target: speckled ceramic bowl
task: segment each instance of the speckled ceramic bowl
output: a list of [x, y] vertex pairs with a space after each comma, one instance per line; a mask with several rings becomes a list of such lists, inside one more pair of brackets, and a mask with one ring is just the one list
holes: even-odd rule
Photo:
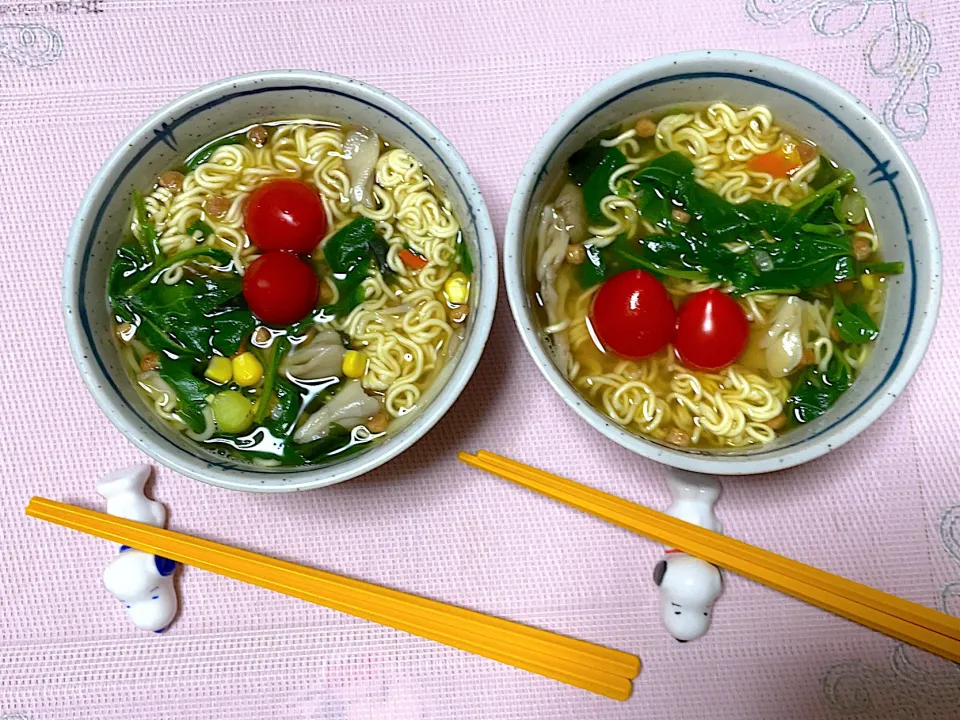
[[[641, 455], [686, 470], [731, 475], [758, 473], [794, 466], [817, 457], [849, 441], [883, 413], [911, 379], [921, 361], [933, 331], [941, 290], [941, 264], [938, 234], [930, 202], [914, 166], [894, 137], [861, 102], [825, 78], [790, 63], [758, 54], [724, 51], [701, 51], [661, 57], [621, 71], [587, 91], [562, 113], [536, 146], [519, 179], [509, 215], [504, 248], [504, 270], [509, 301], [523, 341], [550, 384], [575, 411], [601, 433]], [[872, 211], [886, 260], [903, 260], [907, 272], [892, 279], [880, 335], [873, 357], [859, 378], [830, 411], [813, 422], [784, 434], [770, 445], [737, 452], [683, 451], [628, 432], [584, 401], [552, 361], [536, 329], [531, 302], [524, 280], [536, 215], [570, 155], [603, 130], [629, 116], [651, 109], [683, 103], [706, 103], [717, 99], [741, 105], [766, 104], [776, 117], [822, 145], [840, 165], [852, 169]]]
[[[315, 72], [281, 71], [250, 74], [224, 80], [194, 91], [155, 114], [127, 138], [105, 163], [84, 199], [70, 234], [63, 279], [63, 305], [71, 350], [86, 385], [103, 411], [125, 436], [145, 452], [176, 471], [214, 485], [238, 490], [276, 492], [317, 488], [350, 479], [381, 465], [413, 444], [437, 422], [457, 398], [474, 371], [490, 330], [496, 302], [498, 280], [496, 243], [485, 203], [466, 165], [445, 137], [419, 113], [382, 91], [350, 79]], [[169, 429], [148, 410], [125, 373], [112, 340], [106, 296], [107, 273], [127, 221], [133, 189], [151, 186], [157, 174], [203, 143], [235, 129], [261, 120], [304, 116], [326, 118], [369, 126], [413, 153], [450, 198], [475, 262], [467, 339], [425, 395], [422, 409], [403, 427], [369, 449], [346, 460], [326, 465], [279, 469], [260, 468], [211, 453]]]

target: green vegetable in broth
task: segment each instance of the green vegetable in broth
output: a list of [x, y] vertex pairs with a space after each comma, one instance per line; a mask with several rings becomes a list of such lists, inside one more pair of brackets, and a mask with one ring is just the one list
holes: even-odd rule
[[224, 137], [213, 141], [203, 146], [189, 156], [185, 160], [184, 165], [187, 172], [195, 171], [200, 165], [208, 161], [216, 150], [222, 147], [230, 145], [241, 145], [246, 143], [245, 137], [242, 133]]
[[348, 457], [362, 449], [362, 445], [354, 444], [351, 432], [338, 424], [333, 424], [329, 432], [325, 437], [299, 446], [297, 450], [304, 459], [310, 460], [317, 457], [335, 456], [339, 459]]
[[262, 424], [277, 437], [284, 437], [291, 431], [300, 411], [301, 398], [301, 392], [293, 383], [277, 377], [274, 381], [274, 389], [275, 401], [271, 407], [269, 412]]
[[[593, 269], [585, 271], [591, 283], [627, 269], [645, 269], [658, 275], [691, 280], [729, 282], [736, 294], [767, 293], [793, 293], [857, 277], [857, 267], [847, 229], [832, 218], [832, 202], [838, 189], [852, 182], [854, 176], [846, 171], [831, 183], [790, 207], [754, 200], [736, 206], [696, 182], [691, 161], [675, 151], [654, 160], [623, 181], [623, 194], [634, 199], [642, 217], [665, 233], [641, 237], [629, 243], [621, 240], [586, 256]], [[680, 221], [675, 210], [688, 214], [690, 220]], [[738, 243], [747, 247], [732, 250], [726, 243]]]
[[375, 224], [368, 218], [363, 217], [355, 220], [342, 228], [329, 239], [323, 249], [324, 256], [334, 272], [346, 274], [376, 258], [379, 264], [382, 260], [381, 272], [389, 272], [389, 266], [386, 266], [386, 244], [377, 234]]
[[336, 317], [345, 316], [364, 300], [364, 292], [361, 284], [367, 276], [369, 267], [372, 263], [388, 282], [393, 275], [387, 262], [388, 245], [378, 233], [372, 220], [364, 217], [355, 220], [344, 227], [328, 240], [323, 250], [324, 256], [333, 272], [340, 296], [338, 302], [325, 307], [326, 311]]
[[193, 360], [186, 358], [175, 358], [168, 356], [162, 356], [159, 361], [158, 374], [172, 387], [178, 398], [177, 414], [192, 431], [200, 434], [205, 429], [206, 423], [203, 413], [208, 404], [207, 397], [217, 391], [213, 386], [198, 378], [193, 372]]
[[208, 224], [202, 220], [197, 220], [187, 228], [186, 234], [192, 236], [199, 232], [201, 233], [204, 238], [214, 234], [213, 228]]
[[876, 323], [870, 316], [864, 307], [856, 302], [845, 304], [839, 295], [835, 295], [834, 302], [834, 325], [840, 338], [846, 342], [859, 345], [875, 340], [880, 333]]
[[583, 184], [583, 195], [588, 217], [592, 222], [600, 222], [605, 220], [600, 208], [601, 200], [609, 194], [609, 181], [612, 174], [626, 163], [626, 158], [617, 148], [609, 148], [603, 155], [598, 164]]
[[[240, 278], [233, 274], [191, 274], [174, 285], [151, 281], [156, 274], [173, 264], [166, 261], [144, 272], [137, 270], [137, 256], [128, 250], [119, 253], [111, 270], [111, 300], [115, 309], [125, 320], [141, 327], [147, 339], [156, 349], [202, 357], [214, 350], [226, 355], [233, 354], [256, 325], [255, 317], [241, 303], [233, 302], [240, 295]], [[173, 257], [182, 260], [206, 256], [222, 261], [230, 258], [224, 252], [207, 248], [196, 248]]]
[[572, 154], [567, 163], [568, 176], [577, 185], [582, 188], [601, 163], [609, 149], [600, 143], [604, 140], [609, 140], [618, 134], [617, 128], [609, 131], [602, 133], [582, 148]]
[[467, 275], [472, 275], [474, 268], [468, 245], [461, 234], [458, 235], [456, 246], [457, 250], [457, 259], [463, 272]]
[[253, 425], [253, 403], [241, 393], [235, 390], [227, 390], [217, 394], [213, 399], [211, 405], [217, 428], [224, 433], [237, 434], [244, 432]]
[[129, 253], [122, 260], [120, 269], [124, 280], [133, 280], [133, 282], [125, 282], [123, 287], [117, 287], [124, 295], [131, 296], [146, 290], [154, 281], [157, 275], [176, 264], [195, 258], [206, 257], [223, 267], [227, 267], [232, 261], [232, 257], [222, 250], [201, 246], [182, 251], [152, 265], [147, 265], [137, 277], [133, 277], [128, 271], [132, 257]]
[[880, 275], [896, 275], [904, 273], [904, 264], [901, 262], [880, 262], [876, 263], [867, 263], [860, 266], [861, 271], [871, 274]]
[[281, 337], [275, 342], [269, 364], [263, 379], [263, 386], [261, 396], [262, 400], [258, 405], [255, 416], [256, 422], [261, 423], [267, 415], [273, 394], [274, 386], [277, 382], [280, 364], [289, 347], [289, 340], [285, 337]]
[[801, 424], [810, 422], [829, 410], [843, 393], [850, 388], [853, 379], [852, 370], [844, 359], [839, 354], [834, 354], [829, 363], [826, 372], [821, 372], [814, 366], [808, 367], [798, 377], [786, 407], [788, 415], [794, 423]]
[[158, 236], [154, 224], [148, 217], [144, 198], [139, 192], [134, 191], [132, 195], [132, 202], [134, 210], [134, 219], [137, 226], [137, 231], [136, 236], [142, 247], [145, 255], [151, 258], [156, 258], [160, 253], [158, 242]]

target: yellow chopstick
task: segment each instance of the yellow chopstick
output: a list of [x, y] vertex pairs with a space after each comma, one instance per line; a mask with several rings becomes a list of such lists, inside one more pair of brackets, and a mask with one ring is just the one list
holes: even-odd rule
[[29, 515], [217, 573], [431, 639], [618, 700], [628, 699], [632, 689], [630, 681], [639, 671], [639, 658], [622, 652], [405, 593], [188, 536], [42, 498], [33, 498], [26, 511]]
[[[232, 569], [231, 576], [253, 584], [261, 584], [257, 578], [280, 585], [291, 580], [286, 573], [295, 573], [297, 584], [309, 583], [312, 577], [327, 583], [334, 582], [372, 599], [378, 597], [403, 607], [405, 613], [418, 617], [434, 615], [437, 622], [464, 627], [486, 635], [489, 625], [526, 636], [526, 641], [533, 648], [590, 668], [599, 667], [603, 672], [631, 679], [639, 673], [639, 659], [631, 655], [530, 627], [382, 587], [217, 544], [200, 538], [189, 538], [189, 545], [203, 548], [217, 557], [219, 569], [202, 566], [203, 560], [192, 557], [181, 562], [217, 572], [226, 569]], [[176, 559], [173, 554], [190, 552], [175, 539], [161, 551], [157, 545], [150, 543], [148, 525], [142, 534], [127, 534], [125, 520], [109, 516], [101, 516], [104, 527], [125, 531], [123, 537], [136, 539], [136, 543], [125, 542], [122, 538], [116, 541]], [[36, 497], [28, 509], [28, 513], [38, 518], [50, 507], [58, 507], [66, 516], [87, 517], [98, 513]], [[342, 598], [326, 595], [323, 603], [344, 602]], [[258, 567], [256, 576], [245, 572], [248, 563]], [[119, 536], [112, 530], [99, 535], [109, 540]], [[283, 567], [283, 572], [277, 574], [276, 567]], [[342, 611], [354, 613], [348, 607]], [[234, 557], [243, 557], [239, 562]]]
[[[927, 627], [956, 640], [960, 640], [960, 619], [805, 564], [726, 536], [719, 540], [717, 534], [707, 531], [700, 533], [692, 532], [702, 540], [748, 557], [758, 565], [776, 567], [786, 573], [805, 580], [814, 586], [842, 594], [863, 604]], [[519, 472], [535, 470], [539, 480], [559, 489], [565, 489], [582, 499], [594, 501], [600, 506], [630, 514], [637, 521], [646, 521], [685, 532], [696, 527], [646, 507], [603, 492], [481, 449], [476, 456]]]
[[617, 497], [485, 451], [475, 456], [460, 452], [460, 460], [541, 493], [661, 543], [673, 547], [876, 630], [954, 661], [960, 661], [960, 642], [956, 639], [957, 619], [902, 599], [690, 524]]

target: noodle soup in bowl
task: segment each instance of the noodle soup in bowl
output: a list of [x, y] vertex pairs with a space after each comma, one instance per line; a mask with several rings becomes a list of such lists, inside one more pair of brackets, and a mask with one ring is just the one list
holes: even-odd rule
[[509, 301], [524, 342], [551, 385], [589, 424], [636, 453], [688, 470], [724, 474], [760, 473], [797, 465], [847, 442], [887, 409], [915, 372], [932, 334], [940, 293], [940, 257], [937, 231], [927, 196], [914, 168], [896, 140], [860, 102], [826, 79], [786, 62], [750, 53], [706, 51], [667, 56], [627, 69], [589, 90], [564, 112], [537, 145], [520, 178], [508, 219], [504, 264]]
[[350, 479], [387, 461], [427, 433], [456, 399], [475, 368], [490, 329], [497, 291], [496, 245], [484, 202], [465, 164], [445, 138], [418, 113], [385, 93], [356, 81], [320, 73], [283, 71], [244, 75], [201, 88], [155, 114], [111, 156], [87, 193], [71, 234], [64, 276], [64, 305], [71, 348], [88, 388], [113, 423], [146, 453], [181, 473], [226, 488], [267, 492], [309, 489]]

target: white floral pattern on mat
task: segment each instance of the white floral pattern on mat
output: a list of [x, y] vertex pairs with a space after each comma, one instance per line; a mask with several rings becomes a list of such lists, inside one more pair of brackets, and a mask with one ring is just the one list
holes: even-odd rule
[[429, 716], [420, 699], [423, 689], [400, 678], [396, 667], [375, 658], [354, 656], [329, 666], [316, 686], [300, 693], [291, 699], [280, 715], [281, 720], [373, 720], [377, 718], [389, 718], [393, 720], [424, 720]]
[[[51, 64], [61, 57], [63, 49], [63, 38], [59, 31], [47, 25], [35, 23], [14, 23], [0, 22], [0, 59], [28, 68], [38, 68]], [[12, 2], [0, 0], [0, 21], [15, 20], [26, 20], [43, 16], [55, 16], [99, 14], [103, 12], [102, 0], [36, 0], [24, 2]]]
[[879, 111], [883, 121], [898, 138], [915, 141], [925, 133], [929, 120], [930, 80], [940, 74], [941, 67], [936, 63], [928, 61], [932, 48], [932, 37], [928, 26], [910, 16], [907, 0], [746, 0], [746, 12], [751, 19], [764, 26], [780, 27], [807, 13], [812, 30], [826, 38], [839, 38], [859, 30], [876, 8], [876, 13], [886, 13], [887, 23], [877, 30], [864, 49], [866, 65], [873, 76], [892, 80], [893, 88]]
[[52, 28], [40, 25], [0, 24], [0, 58], [25, 67], [41, 67], [56, 61], [62, 53], [63, 43], [60, 34]]
[[[821, 680], [822, 691], [828, 707], [835, 716], [871, 718], [926, 718], [953, 717], [960, 702], [960, 665], [936, 657], [898, 641], [892, 650], [889, 668], [876, 668], [860, 661], [839, 663], [829, 667]], [[960, 505], [947, 508], [941, 515], [939, 529], [941, 542], [948, 555], [960, 566]], [[938, 600], [939, 610], [960, 617], [960, 581], [951, 581], [942, 586]]]

